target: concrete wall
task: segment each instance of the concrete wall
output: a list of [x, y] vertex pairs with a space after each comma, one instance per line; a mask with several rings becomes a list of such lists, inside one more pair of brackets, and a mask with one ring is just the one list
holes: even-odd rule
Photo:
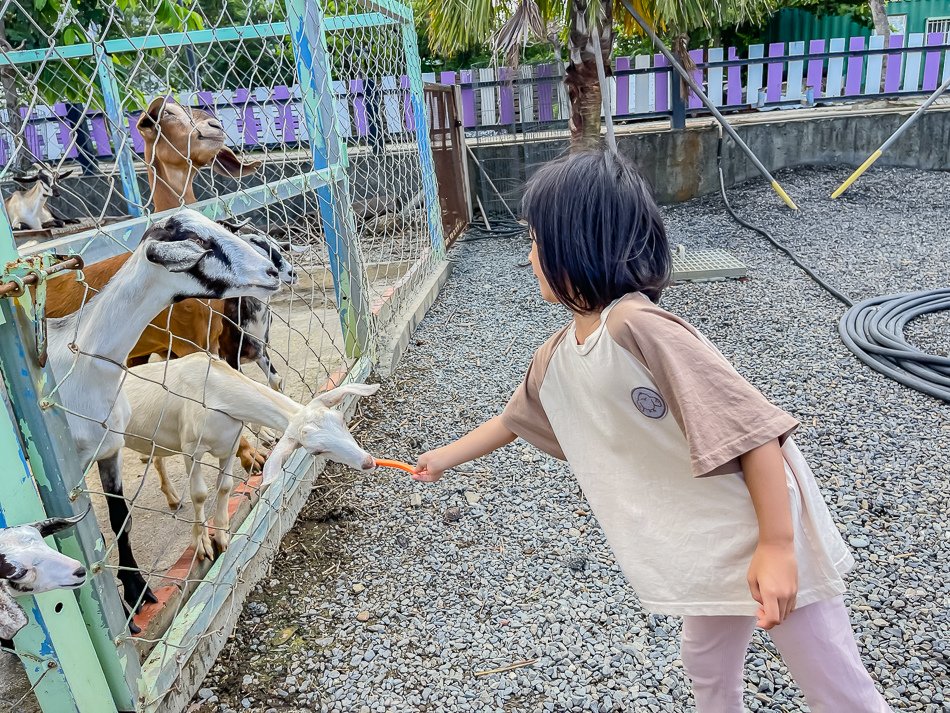
[[[805, 165], [833, 165], [856, 168], [911, 114], [909, 110], [905, 113], [884, 113], [866, 116], [849, 114], [832, 117], [798, 118], [770, 122], [761, 117], [757, 123], [734, 123], [737, 132], [770, 171]], [[718, 191], [716, 156], [718, 129], [710, 126], [693, 126], [681, 131], [659, 131], [619, 133], [617, 138], [619, 151], [635, 160], [644, 174], [654, 187], [658, 200], [663, 203], [679, 202]], [[516, 213], [524, 181], [543, 162], [568, 151], [567, 139], [560, 139], [475, 147], [475, 155]], [[925, 114], [875, 165], [950, 171], [950, 111], [937, 109]], [[724, 170], [727, 187], [758, 177], [758, 172], [744, 154], [727, 139], [724, 148]], [[478, 195], [490, 214], [502, 214], [505, 208], [474, 163], [470, 168], [474, 195]]]

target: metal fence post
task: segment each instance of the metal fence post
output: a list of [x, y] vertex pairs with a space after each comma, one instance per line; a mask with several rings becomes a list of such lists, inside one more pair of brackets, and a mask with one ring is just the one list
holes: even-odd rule
[[682, 97], [681, 88], [681, 83], [677, 75], [672, 71], [668, 73], [670, 84], [671, 122], [671, 129], [676, 130], [685, 129], [686, 123], [686, 103]]
[[112, 56], [106, 53], [104, 47], [100, 42], [94, 45], [95, 58], [110, 135], [129, 214], [134, 217], [141, 216], [143, 203], [134, 165], [134, 154], [132, 148], [132, 139], [122, 107], [121, 96], [118, 88]]
[[413, 111], [415, 131], [418, 143], [427, 219], [434, 258], [438, 260], [445, 256], [445, 245], [440, 205], [435, 176], [435, 172], [428, 129], [428, 122], [424, 94], [424, 85], [421, 73], [421, 62], [418, 48], [416, 31], [411, 7], [406, 6], [410, 17], [401, 24], [402, 40], [406, 63], [406, 71], [409, 81], [410, 100]]
[[[77, 711], [94, 713], [134, 709], [134, 701], [125, 678], [126, 668], [120, 660], [98, 600], [110, 587], [115, 601], [121, 609], [114, 580], [107, 574], [95, 576], [76, 592], [56, 591], [20, 600], [31, 619], [28, 627], [16, 636], [16, 645], [43, 711]], [[0, 368], [3, 378], [3, 406], [0, 410], [0, 450], [7, 468], [3, 476], [3, 497], [0, 506], [0, 525], [16, 525], [53, 515], [71, 515], [88, 504], [87, 496], [71, 503], [59, 470], [51, 467], [47, 446], [52, 441], [43, 418], [34, 418], [40, 411], [35, 375], [36, 363], [32, 338], [25, 340], [21, 322], [30, 299], [29, 292], [21, 300], [19, 309], [11, 298], [0, 298]], [[103, 551], [101, 535], [93, 517], [56, 537], [60, 551], [83, 562], [92, 573], [96, 557], [90, 556], [89, 543], [97, 541]], [[18, 258], [6, 213], [0, 212], [0, 259], [5, 265]], [[136, 668], [139, 662], [132, 649]]]
[[365, 289], [364, 267], [358, 247], [356, 225], [349, 198], [348, 158], [345, 145], [336, 128], [332, 75], [324, 29], [324, 14], [318, 0], [286, 0], [287, 20], [293, 45], [302, 97], [302, 107], [310, 141], [314, 170], [330, 168], [333, 174], [327, 184], [316, 190], [327, 247], [347, 356], [358, 357], [365, 353], [369, 345], [371, 315]]

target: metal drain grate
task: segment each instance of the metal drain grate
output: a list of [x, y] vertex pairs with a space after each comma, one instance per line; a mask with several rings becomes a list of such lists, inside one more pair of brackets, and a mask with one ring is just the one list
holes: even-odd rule
[[672, 278], [673, 282], [716, 280], [731, 278], [741, 278], [747, 276], [747, 267], [737, 259], [727, 252], [719, 249], [708, 250], [673, 250], [673, 273]]

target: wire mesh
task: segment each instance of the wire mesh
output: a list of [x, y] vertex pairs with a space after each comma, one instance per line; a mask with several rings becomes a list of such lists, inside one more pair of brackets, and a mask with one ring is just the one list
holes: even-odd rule
[[[381, 16], [375, 2], [306, 1], [303, 8], [324, 12], [329, 65], [313, 89], [318, 101], [333, 100], [329, 121], [307, 100], [283, 2], [227, 0], [126, 2], [85, 8], [49, 2], [38, 16], [15, 0], [5, 4], [0, 36], [4, 107], [0, 115], [0, 185], [8, 197], [20, 186], [45, 190], [50, 214], [37, 217], [6, 201], [20, 253], [76, 251], [87, 260], [84, 273], [50, 279], [47, 296], [53, 383], [44, 396], [49, 407], [66, 415], [83, 461], [67, 490], [91, 496], [106, 541], [102, 563], [88, 563], [120, 579], [128, 609], [126, 624], [143, 658], [158, 656], [163, 667], [202, 638], [219, 635], [224, 623], [175, 639], [166, 630], [186, 611], [189, 593], [210, 586], [214, 622], [235, 621], [239, 599], [228, 596], [250, 572], [208, 570], [227, 547], [272, 546], [271, 531], [283, 526], [290, 496], [264, 501], [256, 471], [288, 421], [288, 402], [268, 398], [266, 384], [302, 405], [341, 381], [383, 344], [401, 309], [436, 262], [439, 228], [428, 209], [435, 189], [420, 96], [413, 100], [413, 80], [420, 76], [407, 51], [404, 23]], [[266, 234], [283, 262], [281, 290], [266, 301], [227, 299], [168, 301], [121, 277], [153, 214], [189, 206], [230, 221], [233, 232]], [[248, 423], [238, 443], [220, 444], [230, 419]], [[218, 356], [259, 385], [238, 387], [233, 374], [220, 372]], [[255, 402], [236, 409], [223, 392], [245, 394]], [[346, 144], [348, 161], [333, 162], [333, 145]], [[255, 504], [262, 527], [248, 527], [245, 518]], [[147, 328], [142, 313], [158, 315]], [[323, 166], [313, 159], [325, 146]], [[156, 701], [169, 687], [155, 688]]]

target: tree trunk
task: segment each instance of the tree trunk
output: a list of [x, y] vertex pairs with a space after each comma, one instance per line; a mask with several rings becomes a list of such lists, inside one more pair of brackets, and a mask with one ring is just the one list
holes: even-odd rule
[[611, 75], [610, 54], [614, 38], [612, 23], [612, 2], [603, 2], [596, 20], [596, 29], [600, 42], [598, 47], [593, 37], [588, 16], [588, 0], [571, 0], [569, 14], [569, 27], [568, 44], [569, 60], [564, 80], [568, 93], [571, 113], [569, 123], [571, 134], [572, 150], [582, 150], [598, 146], [600, 142], [602, 99], [598, 76], [595, 51], [602, 53], [606, 77]]
[[[19, 172], [26, 172], [31, 165], [29, 150], [25, 143], [24, 126], [23, 120], [19, 113], [20, 101], [19, 93], [16, 86], [16, 72], [13, 66], [6, 65], [0, 69], [0, 85], [2, 85], [4, 102], [8, 120], [8, 128], [13, 138], [12, 154], [11, 158], [14, 171]], [[0, 15], [0, 50], [10, 53], [13, 49], [7, 38], [4, 19]]]
[[885, 0], [868, 0], [868, 2], [872, 16], [875, 32], [885, 38], [885, 45], [890, 33], [890, 27], [885, 8]]
[[[869, 5], [873, 20], [875, 32], [884, 38], [884, 46], [888, 47], [888, 40], [890, 33], [890, 26], [885, 7], [885, 0], [868, 0]], [[887, 70], [889, 58], [885, 53], [883, 58], [881, 75], [882, 79], [887, 76]], [[880, 90], [880, 85], [876, 89]]]

